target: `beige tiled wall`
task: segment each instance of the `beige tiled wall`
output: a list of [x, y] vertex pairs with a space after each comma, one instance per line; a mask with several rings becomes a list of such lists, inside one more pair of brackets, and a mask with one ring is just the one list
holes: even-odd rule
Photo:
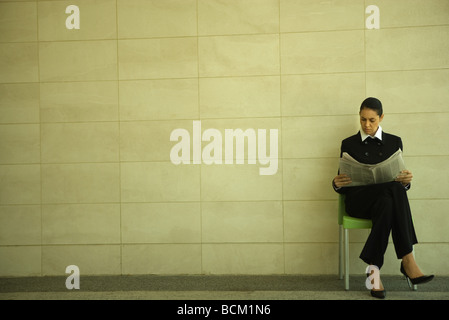
[[[64, 275], [66, 266], [77, 265], [82, 274], [336, 274], [338, 257], [337, 195], [329, 185], [337, 170], [340, 141], [358, 130], [358, 105], [367, 95], [381, 98], [385, 108], [384, 130], [403, 137], [406, 164], [414, 175], [413, 188], [408, 192], [420, 243], [414, 250], [422, 268], [429, 273], [447, 274], [449, 206], [449, 144], [445, 133], [449, 123], [449, 0], [333, 0], [56, 0], [22, 1], [0, 0], [0, 276]], [[192, 136], [194, 120], [201, 120], [202, 131], [214, 127], [224, 136], [225, 129], [278, 129], [279, 162], [275, 175], [259, 175], [259, 163], [249, 165], [246, 153], [244, 164], [174, 164], [170, 160], [170, 133], [177, 128], [187, 129]], [[351, 231], [351, 272], [362, 273], [366, 268], [357, 257], [367, 236], [366, 230]], [[80, 7], [80, 30], [67, 30], [65, 8], [71, 4]], [[367, 5], [377, 5], [380, 10], [380, 30], [366, 30]], [[399, 264], [390, 245], [383, 272], [396, 274]]]

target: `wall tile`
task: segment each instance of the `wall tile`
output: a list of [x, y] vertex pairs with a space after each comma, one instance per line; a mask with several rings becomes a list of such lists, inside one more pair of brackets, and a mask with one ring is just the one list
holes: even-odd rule
[[83, 287], [82, 279], [83, 275], [121, 275], [120, 264], [120, 245], [67, 245], [65, 246], [44, 246], [42, 249], [42, 275], [47, 276], [62, 276], [67, 277], [66, 270], [67, 266], [75, 265], [79, 268], [81, 281], [80, 282], [81, 291]]
[[445, 69], [438, 69], [434, 70], [395, 71], [383, 72], [368, 72], [366, 75], [367, 96], [372, 96], [379, 97], [385, 107], [385, 112], [390, 113], [411, 113], [447, 111], [449, 109], [443, 107], [449, 100], [449, 70]]
[[3, 259], [0, 259], [0, 274], [6, 277], [41, 276], [41, 263], [42, 259], [41, 254], [41, 248], [38, 246], [7, 246], [5, 247], [0, 247], [0, 255]]
[[[84, 0], [77, 0], [75, 1], [42, 1], [38, 2], [39, 22], [39, 41], [46, 41], [75, 40], [113, 39], [117, 38], [116, 32], [117, 28], [116, 23], [116, 1], [112, 0], [98, 0], [94, 1]], [[68, 29], [66, 26], [66, 20], [70, 17], [72, 13], [66, 13], [66, 8], [70, 5], [75, 5], [79, 7], [80, 25], [80, 29]]]
[[0, 70], [3, 70], [0, 74], [0, 83], [36, 82], [39, 80], [38, 67], [39, 63], [38, 60], [38, 45], [35, 43], [2, 43], [0, 46]]
[[449, 155], [449, 142], [445, 139], [441, 139], [441, 134], [449, 125], [449, 113], [420, 113], [418, 114], [408, 113], [402, 114], [393, 114], [384, 116], [384, 121], [388, 120], [388, 125], [383, 126], [382, 128], [391, 133], [401, 136], [404, 146], [404, 155], [411, 156], [422, 156], [443, 155]]
[[[232, 145], [233, 149], [231, 163], [236, 164], [238, 159], [244, 163], [249, 163], [249, 159], [253, 161], [255, 165], [259, 166], [263, 161], [262, 157], [266, 157], [281, 158], [282, 152], [282, 136], [281, 123], [280, 118], [242, 118], [240, 119], [210, 119], [201, 121], [201, 128], [204, 135], [205, 130], [214, 129], [218, 130], [221, 136], [221, 141], [222, 163], [226, 164], [227, 158], [227, 148]], [[206, 139], [202, 142], [202, 147], [205, 154], [202, 158], [203, 163], [205, 163], [205, 157], [208, 157], [207, 148], [214, 140], [212, 137], [210, 142]], [[243, 150], [236, 151], [237, 141], [242, 141], [237, 137], [245, 135]], [[265, 136], [265, 155], [261, 149], [261, 156], [259, 156], [259, 143], [262, 143]], [[231, 140], [227, 135], [227, 129], [230, 134], [237, 135]], [[277, 172], [274, 159], [272, 164], [273, 173]], [[271, 151], [271, 146], [276, 147], [276, 142], [278, 151], [276, 155], [276, 150]], [[275, 137], [277, 133], [277, 141], [271, 140], [271, 136]], [[269, 167], [270, 163], [260, 166], [263, 167]], [[254, 156], [249, 153], [254, 151]], [[255, 140], [249, 140], [252, 136]], [[249, 141], [253, 142], [249, 146]]]
[[0, 206], [0, 245], [12, 245], [16, 246], [21, 245], [41, 245], [41, 208], [37, 205], [30, 205], [28, 206]]
[[[285, 244], [285, 273], [290, 274], [336, 274], [338, 271], [338, 244], [322, 243], [317, 243], [313, 244], [309, 243], [297, 243], [293, 244]], [[350, 249], [351, 255], [351, 260], [355, 260], [354, 257], [359, 257], [351, 247]], [[359, 270], [364, 270], [360, 268], [355, 269], [351, 264], [350, 271]], [[344, 286], [342, 282], [342, 290]], [[356, 272], [359, 274], [362, 272]]]
[[117, 80], [117, 41], [111, 40], [97, 41], [81, 41], [59, 42], [41, 42], [39, 49], [39, 67], [41, 81], [79, 81], [102, 80]]
[[380, 28], [400, 27], [417, 26], [442, 25], [447, 24], [447, 14], [449, 11], [449, 4], [447, 1], [433, 0], [428, 0], [424, 2], [419, 0], [399, 0], [395, 1], [383, 0], [378, 0], [375, 4], [379, 7], [380, 13]]
[[47, 163], [86, 162], [110, 162], [119, 160], [119, 127], [118, 123], [113, 122], [93, 123], [66, 123], [42, 124], [42, 162]]
[[403, 157], [408, 169], [413, 173], [413, 178], [412, 187], [408, 193], [409, 199], [447, 199], [447, 195], [449, 194], [449, 187], [447, 183], [449, 180], [449, 172], [447, 169], [447, 165], [449, 162], [449, 156], [433, 156]]
[[175, 165], [170, 162], [133, 162], [127, 163], [125, 162], [121, 164], [121, 202], [156, 202], [179, 201], [199, 201], [200, 193], [200, 168], [196, 165]]
[[415, 200], [411, 200], [410, 203], [415, 229], [419, 243], [445, 243], [449, 242], [449, 235], [446, 231], [446, 227], [448, 224], [448, 217], [446, 210], [449, 200], [447, 199], [417, 199]]
[[170, 141], [171, 132], [179, 127], [190, 131], [190, 145], [192, 149], [192, 121], [184, 120], [178, 121], [138, 121], [122, 122], [120, 126], [120, 156], [122, 161], [170, 161], [170, 157], [171, 149], [178, 143]]
[[118, 120], [118, 86], [116, 81], [106, 81], [102, 82], [72, 82], [40, 83], [40, 98], [41, 118], [42, 122], [68, 122], [91, 121], [111, 121]]
[[199, 117], [198, 96], [198, 79], [166, 79], [162, 80], [120, 81], [120, 120], [145, 120], [188, 119], [196, 119]]
[[117, 204], [64, 204], [60, 205], [42, 205], [42, 240], [43, 244], [115, 244], [120, 243], [120, 206]]
[[158, 274], [162, 275], [181, 274], [197, 274], [201, 273], [201, 246], [198, 244], [153, 244], [149, 245], [124, 245], [122, 250], [123, 270], [123, 274]]
[[337, 157], [340, 155], [341, 141], [345, 138], [354, 134], [359, 130], [359, 118], [355, 110], [359, 108], [354, 108], [354, 116], [326, 116], [304, 117], [298, 117], [284, 118], [282, 123], [283, 131], [282, 141], [283, 147], [283, 158], [289, 158]]
[[219, 165], [215, 164], [207, 165], [202, 165], [201, 172], [201, 197], [203, 201], [243, 201], [282, 200], [282, 161], [279, 161], [277, 173], [273, 175], [259, 175], [259, 167], [266, 167], [258, 164], [225, 164]]
[[449, 64], [449, 56], [440, 53], [449, 51], [449, 26], [436, 26], [434, 27], [408, 28], [369, 30], [366, 34], [366, 67], [367, 71], [387, 71], [402, 70], [425, 69], [448, 68]]
[[205, 244], [202, 246], [203, 258], [203, 272], [213, 274], [276, 274], [283, 273], [284, 267], [283, 247], [282, 244]]
[[119, 187], [119, 165], [114, 163], [88, 163], [84, 164], [48, 164], [42, 165], [42, 201], [47, 204], [68, 203], [100, 203], [117, 202], [120, 200]]
[[40, 165], [36, 164], [37, 165], [0, 165], [0, 175], [2, 182], [0, 186], [0, 204], [40, 204], [41, 200], [41, 174]]
[[0, 163], [4, 164], [21, 163], [40, 163], [40, 125], [36, 124], [12, 124], [10, 125], [0, 125]]
[[0, 3], [0, 42], [16, 42], [37, 41], [37, 7], [35, 3], [30, 2], [26, 3]]
[[[284, 201], [284, 241], [289, 242], [313, 243], [324, 242], [338, 242], [337, 205], [337, 201]], [[358, 236], [360, 242], [366, 240], [367, 233], [365, 231], [362, 236]], [[351, 240], [355, 240], [357, 231], [351, 232]]]
[[283, 237], [283, 219], [282, 206], [281, 202], [275, 201], [265, 201], [263, 202], [204, 202], [202, 205], [202, 239], [203, 243], [234, 243], [257, 242], [281, 242]]
[[364, 57], [364, 31], [353, 30], [351, 31], [340, 31], [313, 33], [289, 33], [281, 35], [281, 74], [333, 73], [336, 72], [359, 72], [364, 71], [365, 66]]
[[365, 73], [337, 73], [335, 74], [288, 75], [281, 76], [281, 89], [282, 111], [282, 116], [336, 115], [351, 114], [357, 114], [359, 109], [360, 104], [365, 98]]
[[118, 43], [119, 64], [119, 72], [121, 80], [134, 79], [152, 79], [175, 78], [189, 78], [198, 76], [197, 38], [161, 38], [159, 39], [121, 40]]
[[28, 83], [24, 84], [0, 84], [0, 123], [35, 123], [39, 122], [39, 83]]
[[343, 0], [325, 1], [303, 0], [280, 0], [280, 8], [281, 32], [296, 32], [313, 31], [336, 30], [360, 29], [364, 28], [364, 20], [365, 12], [364, 1], [347, 1]]
[[332, 189], [332, 179], [337, 175], [338, 169], [338, 157], [334, 158], [287, 159], [283, 160], [283, 200], [321, 200], [336, 199], [338, 194]]
[[192, 36], [197, 35], [197, 27], [196, 0], [172, 0], [168, 1], [148, 0], [117, 0], [118, 16], [119, 38], [138, 38], [161, 37]]
[[199, 91], [200, 101], [201, 118], [229, 118], [252, 117], [275, 117], [280, 116], [280, 81], [279, 76], [268, 76], [264, 77], [243, 77], [221, 78], [204, 78], [200, 79]]
[[198, 30], [200, 35], [215, 35], [238, 34], [269, 33], [279, 33], [279, 4], [277, 0], [248, 0], [244, 1], [234, 0], [229, 0], [225, 2], [218, 0], [198, 0]]
[[449, 245], [446, 243], [427, 243], [416, 246], [415, 255], [416, 259], [418, 262], [421, 270], [426, 274], [444, 275], [447, 274], [447, 267], [445, 263], [438, 263], [442, 260], [441, 257], [448, 256], [449, 252]]
[[[234, 76], [269, 75], [275, 75], [279, 74], [279, 36], [274, 33], [269, 35], [251, 35], [229, 36], [207, 37], [199, 38], [198, 50], [199, 52], [199, 73], [201, 77]], [[264, 51], [263, 55], [259, 54]]]
[[122, 239], [123, 243], [199, 243], [201, 240], [201, 210], [199, 202], [189, 203], [185, 202], [183, 203], [123, 203], [121, 209], [121, 218]]

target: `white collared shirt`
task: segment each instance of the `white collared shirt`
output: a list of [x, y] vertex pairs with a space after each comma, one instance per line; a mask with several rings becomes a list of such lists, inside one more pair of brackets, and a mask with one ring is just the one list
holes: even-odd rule
[[373, 139], [378, 138], [380, 140], [382, 140], [382, 128], [379, 124], [378, 130], [376, 132], [374, 136], [371, 136], [367, 134], [362, 130], [364, 129], [360, 129], [360, 132], [362, 141], [364, 141], [369, 137]]

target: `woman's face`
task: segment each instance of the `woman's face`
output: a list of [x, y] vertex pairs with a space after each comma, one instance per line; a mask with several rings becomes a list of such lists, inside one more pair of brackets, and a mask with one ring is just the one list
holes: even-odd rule
[[372, 136], [376, 133], [380, 123], [382, 120], [384, 115], [379, 116], [376, 111], [373, 110], [368, 108], [364, 108], [359, 112], [360, 118], [360, 123], [362, 128], [365, 133]]

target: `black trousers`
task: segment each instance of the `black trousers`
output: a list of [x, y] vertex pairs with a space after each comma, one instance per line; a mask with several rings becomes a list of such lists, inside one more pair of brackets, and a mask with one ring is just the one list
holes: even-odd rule
[[384, 262], [384, 255], [388, 245], [389, 236], [391, 231], [392, 238], [396, 253], [398, 259], [413, 251], [413, 245], [418, 242], [416, 236], [413, 224], [408, 198], [405, 188], [398, 182], [387, 183], [365, 186], [350, 187], [346, 195], [346, 199], [345, 204], [347, 213], [352, 217], [368, 219], [372, 219], [372, 228], [368, 238], [362, 251], [360, 257], [365, 263], [375, 265], [380, 269]]

